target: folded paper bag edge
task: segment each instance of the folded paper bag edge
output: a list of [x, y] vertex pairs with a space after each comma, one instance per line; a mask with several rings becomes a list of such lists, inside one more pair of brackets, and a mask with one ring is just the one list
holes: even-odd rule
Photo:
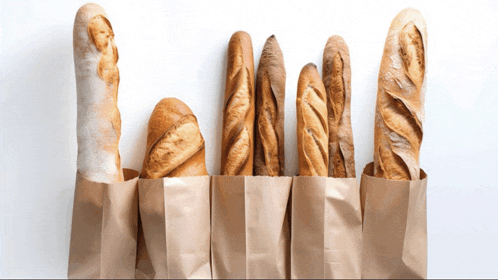
[[[104, 194], [107, 193], [106, 189], [117, 187], [127, 187], [138, 191], [138, 180], [139, 172], [132, 169], [124, 168], [123, 171], [125, 181], [121, 182], [106, 183], [102, 182], [97, 182], [89, 180], [80, 173], [76, 171], [75, 188], [72, 213], [69, 251], [68, 258], [68, 263], [67, 278], [93, 278], [102, 276], [103, 270], [101, 266], [101, 261], [96, 261], [95, 257], [101, 258], [102, 252], [98, 253], [93, 251], [94, 256], [77, 256], [79, 249], [83, 246], [87, 247], [89, 243], [92, 244], [96, 242], [101, 244], [101, 237], [104, 226], [102, 225], [104, 218], [103, 214]], [[85, 244], [77, 244], [81, 239], [81, 233], [74, 232], [75, 222], [82, 225], [76, 226], [79, 228], [86, 227], [84, 223], [92, 222], [92, 219], [88, 219], [89, 214], [74, 212], [81, 210], [88, 209], [88, 205], [95, 205], [98, 211], [97, 215], [101, 217], [95, 221], [101, 225], [94, 225], [94, 229], [100, 231], [100, 234], [94, 234], [94, 237], [99, 236], [99, 240], [86, 240]], [[85, 267], [85, 264], [80, 262], [82, 260], [88, 264], [92, 261], [100, 266], [98, 268], [93, 267]], [[92, 215], [97, 214], [93, 210]], [[102, 248], [102, 245], [97, 246]]]

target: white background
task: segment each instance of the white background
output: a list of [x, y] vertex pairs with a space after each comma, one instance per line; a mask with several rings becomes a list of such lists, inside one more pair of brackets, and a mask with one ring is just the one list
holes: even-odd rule
[[[450, 4], [402, 1], [353, 3], [349, 1], [280, 1], [224, 1], [163, 1], [99, 1], [107, 12], [115, 33], [121, 78], [119, 100], [122, 122], [121, 154], [123, 166], [140, 170], [145, 149], [147, 120], [155, 104], [163, 97], [176, 97], [188, 104], [197, 116], [206, 144], [206, 160], [209, 174], [219, 174], [220, 143], [227, 46], [230, 37], [236, 30], [246, 30], [252, 37], [256, 68], [265, 39], [274, 33], [283, 51], [287, 73], [286, 92], [286, 175], [297, 174], [295, 97], [299, 72], [306, 63], [315, 62], [321, 74], [322, 53], [328, 36], [340, 34], [349, 45], [352, 71], [352, 118], [358, 179], [363, 168], [373, 157], [373, 130], [377, 77], [385, 39], [390, 23], [397, 13], [407, 6], [421, 10], [428, 26], [428, 83], [426, 97], [426, 118], [420, 162], [429, 176], [428, 191], [429, 277], [498, 277], [498, 186], [497, 182], [498, 134], [498, 2], [455, 2]], [[68, 250], [77, 156], [76, 125], [76, 92], [72, 46], [72, 30], [75, 13], [84, 1], [0, 1], [0, 8], [0, 246], [0, 274], [1, 278], [44, 277], [66, 277]]]

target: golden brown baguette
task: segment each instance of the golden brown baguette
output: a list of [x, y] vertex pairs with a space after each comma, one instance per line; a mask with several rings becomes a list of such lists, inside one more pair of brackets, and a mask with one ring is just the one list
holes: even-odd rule
[[304, 176], [328, 176], [328, 131], [327, 116], [326, 93], [323, 83], [317, 71], [316, 66], [312, 62], [303, 67], [298, 81], [296, 107], [297, 109], [297, 134], [299, 165], [299, 175]]
[[386, 40], [379, 73], [375, 120], [374, 159], [374, 176], [395, 180], [416, 180], [420, 178], [419, 153], [423, 135], [424, 99], [426, 83], [427, 49], [427, 35], [426, 24], [419, 11], [412, 9], [405, 9], [396, 16], [391, 25]]
[[257, 74], [256, 87], [256, 118], [254, 164], [254, 175], [269, 176], [283, 176], [285, 159], [284, 148], [284, 121], [285, 99], [285, 85], [286, 75], [282, 51], [274, 35], [273, 35], [266, 40], [260, 60]]
[[163, 98], [155, 107], [149, 120], [146, 153], [144, 160], [141, 177], [147, 179], [153, 179], [165, 177], [180, 177], [208, 175], [205, 163], [205, 149], [204, 140], [199, 129], [196, 117], [185, 103], [175, 98]]
[[253, 142], [255, 109], [254, 102], [254, 71], [253, 52], [251, 38], [246, 32], [238, 31], [232, 35], [228, 48], [228, 63], [226, 81], [223, 126], [222, 138], [221, 167], [221, 175], [253, 175], [253, 160], [254, 146]]
[[91, 181], [110, 183], [124, 180], [119, 151], [119, 143], [121, 132], [121, 124], [120, 113], [117, 106], [118, 85], [120, 80], [117, 65], [118, 53], [114, 40], [114, 35], [112, 27], [103, 8], [96, 4], [89, 3], [81, 7], [76, 14], [73, 31], [73, 46], [77, 92], [77, 130], [78, 146], [77, 169], [82, 176]]
[[329, 136], [329, 159], [328, 176], [338, 178], [352, 178], [356, 177], [355, 171], [354, 146], [351, 123], [351, 113], [350, 109], [351, 97], [351, 70], [348, 46], [344, 41], [342, 37], [336, 35], [329, 38], [325, 47], [323, 55], [323, 80], [327, 95], [328, 120]]

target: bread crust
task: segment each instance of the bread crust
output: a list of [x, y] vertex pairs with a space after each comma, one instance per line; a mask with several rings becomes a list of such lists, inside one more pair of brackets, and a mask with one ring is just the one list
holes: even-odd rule
[[354, 143], [351, 124], [351, 113], [350, 109], [351, 99], [351, 71], [349, 53], [348, 47], [342, 37], [336, 35], [329, 38], [325, 47], [323, 55], [323, 81], [327, 94], [328, 121], [329, 135], [329, 159], [328, 176], [338, 178], [352, 178], [356, 177], [355, 169], [354, 150]]
[[141, 175], [142, 178], [149, 179], [155, 179], [165, 177], [180, 177], [208, 175], [205, 163], [205, 149], [204, 140], [200, 131], [196, 118], [188, 106], [181, 101], [175, 98], [163, 98], [155, 107], [150, 117], [148, 125], [147, 145]]
[[387, 37], [379, 73], [375, 120], [374, 151], [374, 176], [395, 180], [415, 180], [420, 179], [419, 153], [423, 135], [424, 105], [426, 82], [427, 50], [427, 35], [426, 24], [420, 12], [410, 8], [404, 10], [398, 14], [391, 24]]
[[232, 35], [228, 48], [228, 60], [226, 81], [223, 125], [221, 155], [221, 175], [253, 175], [253, 160], [254, 146], [253, 142], [255, 109], [254, 88], [254, 69], [253, 52], [251, 38], [246, 32], [238, 31]]
[[304, 176], [322, 176], [326, 177], [328, 174], [328, 130], [327, 117], [326, 92], [322, 81], [314, 64], [310, 63], [303, 67], [299, 77], [298, 83], [296, 104], [297, 114], [297, 134], [299, 165], [299, 175]]
[[256, 107], [254, 165], [254, 175], [269, 176], [284, 176], [284, 170], [285, 160], [284, 137], [285, 85], [286, 75], [282, 51], [274, 35], [267, 39], [263, 49], [258, 68], [256, 84]]
[[77, 171], [88, 180], [107, 183], [123, 181], [123, 174], [119, 151], [119, 141], [121, 133], [121, 122], [120, 115], [117, 105], [117, 100], [119, 81], [119, 71], [117, 67], [118, 53], [114, 40], [114, 33], [111, 25], [103, 8], [96, 4], [89, 3], [81, 7], [76, 14], [73, 31], [73, 46], [77, 92], [77, 128], [78, 148]]

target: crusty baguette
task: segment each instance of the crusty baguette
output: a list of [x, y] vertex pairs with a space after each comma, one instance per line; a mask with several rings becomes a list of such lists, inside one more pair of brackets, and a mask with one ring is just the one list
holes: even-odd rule
[[254, 90], [254, 69], [253, 52], [251, 38], [246, 32], [238, 31], [232, 35], [228, 48], [228, 63], [226, 81], [223, 125], [221, 155], [221, 175], [253, 175], [253, 158], [254, 146], [253, 142], [255, 109]]
[[256, 107], [254, 167], [254, 175], [269, 176], [283, 176], [285, 159], [284, 148], [284, 127], [285, 93], [285, 85], [286, 75], [282, 51], [274, 35], [267, 39], [262, 52], [257, 73], [256, 88]]
[[423, 135], [422, 125], [424, 117], [424, 99], [426, 83], [427, 49], [427, 33], [425, 21], [419, 11], [412, 9], [405, 9], [396, 16], [390, 27], [387, 37], [379, 73], [375, 120], [374, 159], [374, 176], [395, 180], [416, 180], [420, 178], [419, 153]]
[[163, 98], [155, 107], [149, 119], [146, 152], [144, 159], [141, 177], [147, 179], [155, 179], [165, 177], [180, 177], [208, 175], [205, 163], [205, 149], [204, 140], [201, 134], [196, 118], [188, 106], [181, 101], [175, 98]]
[[326, 177], [328, 174], [328, 133], [326, 95], [325, 89], [316, 67], [312, 62], [303, 67], [299, 77], [297, 91], [296, 107], [297, 111], [297, 134], [299, 165], [299, 175], [304, 176], [322, 176]]
[[325, 47], [323, 55], [323, 80], [327, 95], [328, 120], [329, 134], [329, 161], [328, 176], [338, 178], [352, 178], [356, 177], [355, 171], [354, 146], [351, 123], [351, 113], [350, 109], [351, 99], [351, 72], [348, 46], [344, 41], [342, 37], [336, 35], [329, 38]]
[[119, 181], [123, 181], [123, 175], [119, 151], [119, 142], [121, 131], [121, 122], [120, 115], [117, 105], [117, 100], [119, 80], [119, 71], [117, 67], [118, 52], [114, 42], [114, 35], [112, 27], [103, 8], [95, 4], [86, 4], [79, 9], [75, 18], [73, 33], [73, 45], [77, 91], [77, 132], [78, 146], [77, 169], [82, 176], [91, 181], [110, 183]]

